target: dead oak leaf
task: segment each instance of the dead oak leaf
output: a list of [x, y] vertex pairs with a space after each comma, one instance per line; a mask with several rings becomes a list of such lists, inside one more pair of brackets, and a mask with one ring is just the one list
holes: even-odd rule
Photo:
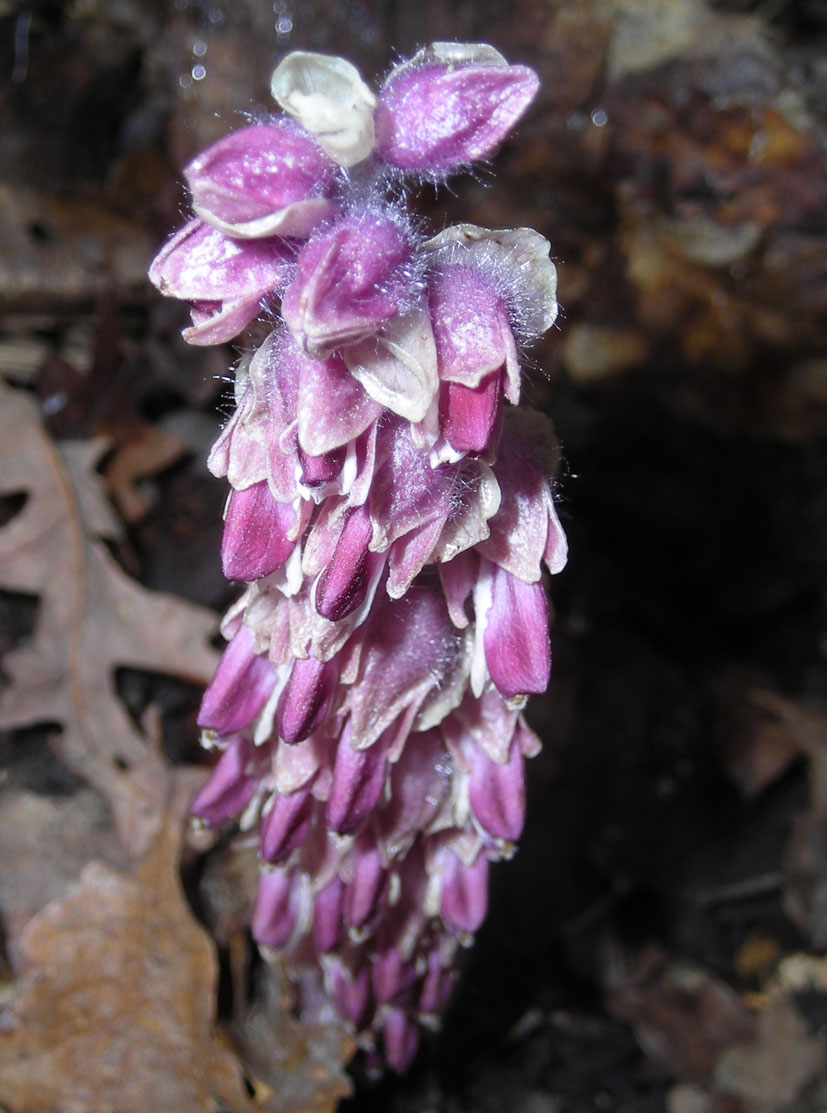
[[182, 894], [177, 872], [187, 792], [181, 790], [151, 848], [134, 874], [122, 874], [97, 861], [85, 866], [75, 893], [47, 905], [27, 926], [20, 943], [28, 965], [12, 1015], [2, 1017], [7, 1034], [0, 1038], [0, 1104], [16, 1113], [208, 1113], [219, 1109], [250, 1113], [238, 1060], [216, 1032], [214, 1017], [217, 967], [213, 945], [207, 933], [195, 922]]
[[40, 723], [59, 723], [63, 730], [56, 747], [70, 768], [100, 790], [111, 804], [120, 834], [135, 852], [144, 850], [159, 820], [169, 780], [160, 757], [131, 720], [114, 687], [115, 669], [126, 667], [167, 674], [195, 683], [207, 682], [217, 657], [207, 642], [217, 625], [213, 613], [170, 595], [148, 591], [124, 574], [100, 539], [118, 535], [119, 525], [94, 467], [106, 444], [100, 441], [54, 443], [44, 431], [35, 403], [24, 393], [0, 385], [0, 435], [4, 448], [0, 463], [0, 495], [24, 494], [24, 508], [0, 530], [0, 588], [40, 596], [40, 605], [34, 637], [4, 657], [3, 670], [9, 682], [0, 694], [0, 728], [14, 728]]

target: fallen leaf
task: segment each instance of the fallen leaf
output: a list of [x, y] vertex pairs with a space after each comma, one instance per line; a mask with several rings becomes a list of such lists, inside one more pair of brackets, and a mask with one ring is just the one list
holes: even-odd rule
[[818, 1076], [827, 1062], [825, 1038], [820, 1034], [812, 1035], [805, 1020], [791, 999], [779, 996], [759, 1015], [756, 1041], [748, 1046], [730, 1048], [722, 1055], [715, 1072], [716, 1089], [724, 1093], [732, 1093], [745, 1099], [753, 1109], [762, 1113], [775, 1113], [792, 1108], [806, 1086]]
[[26, 394], [1, 386], [0, 391], [0, 437], [5, 448], [0, 463], [0, 494], [26, 494], [23, 509], [0, 530], [0, 588], [40, 596], [39, 618], [33, 639], [6, 655], [2, 667], [9, 681], [0, 695], [0, 728], [15, 728], [40, 723], [58, 723], [63, 731], [55, 746], [68, 766], [104, 794], [111, 805], [119, 833], [134, 853], [144, 850], [158, 825], [168, 790], [168, 774], [157, 748], [133, 722], [114, 689], [115, 669], [127, 667], [171, 675], [198, 684], [207, 682], [217, 657], [207, 642], [217, 626], [213, 613], [170, 595], [148, 591], [126, 576], [110, 555], [101, 539], [118, 537], [119, 525], [94, 466], [107, 444], [101, 440], [55, 444], [43, 430], [35, 404]]
[[186, 447], [179, 439], [158, 426], [143, 424], [133, 428], [125, 442], [120, 443], [105, 469], [105, 477], [123, 519], [130, 524], [140, 521], [150, 509], [150, 504], [137, 485], [138, 480], [162, 470], [178, 460], [186, 451]]
[[18, 942], [24, 928], [34, 915], [50, 901], [63, 897], [90, 859], [102, 859], [109, 865], [121, 868], [128, 864], [129, 858], [117, 836], [109, 811], [100, 795], [90, 788], [83, 787], [69, 796], [50, 796], [28, 791], [5, 791], [0, 798], [0, 826], [2, 849], [0, 856], [0, 913], [12, 968], [18, 969], [21, 963]]
[[672, 959], [653, 947], [644, 952], [616, 981], [609, 1000], [610, 1011], [631, 1023], [639, 1042], [647, 1055], [686, 1082], [705, 1084], [711, 1079], [722, 1051], [726, 1047], [749, 1040], [754, 1035], [754, 1020], [733, 989], [720, 978], [698, 967]]
[[250, 1005], [233, 1029], [234, 1042], [254, 1091], [253, 1108], [256, 1113], [333, 1113], [340, 1099], [351, 1095], [352, 1087], [344, 1066], [355, 1050], [354, 1042], [341, 1026], [334, 1024], [313, 1024], [300, 1022], [290, 1011], [291, 999], [288, 980], [278, 961], [267, 965], [259, 984], [260, 1000]]
[[6, 1034], [0, 1037], [0, 1102], [15, 1113], [203, 1113], [229, 1108], [235, 1113], [250, 1113], [238, 1061], [215, 1029], [217, 963], [211, 939], [192, 917], [177, 877], [183, 825], [190, 794], [180, 788], [148, 853], [133, 875], [120, 873], [97, 861], [85, 866], [76, 892], [47, 906], [29, 923], [20, 942], [28, 966], [12, 1011], [2, 1018]]

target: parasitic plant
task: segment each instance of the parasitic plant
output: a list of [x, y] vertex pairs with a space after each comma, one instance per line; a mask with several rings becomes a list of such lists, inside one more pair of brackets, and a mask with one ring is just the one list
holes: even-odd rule
[[221, 755], [192, 810], [208, 826], [235, 822], [258, 832], [261, 872], [251, 931], [259, 945], [287, 956], [302, 1014], [316, 1019], [336, 1012], [398, 1071], [415, 1055], [420, 1025], [434, 1026], [451, 990], [457, 947], [468, 944], [486, 915], [489, 863], [510, 856], [524, 824], [524, 763], [540, 746], [521, 714], [528, 694], [544, 692], [549, 678], [548, 608], [541, 572], [561, 570], [567, 555], [546, 466], [555, 446], [551, 424], [539, 414], [515, 410], [521, 391], [520, 349], [554, 324], [557, 280], [546, 239], [530, 229], [490, 230], [462, 223], [429, 238], [404, 205], [408, 190], [422, 181], [438, 182], [493, 153], [538, 91], [536, 75], [482, 44], [435, 43], [393, 68], [377, 94], [344, 59], [293, 52], [275, 69], [271, 92], [284, 112], [234, 132], [197, 157], [185, 170], [195, 215], [156, 257], [149, 274], [162, 293], [188, 301], [193, 321], [184, 338], [201, 346], [234, 340], [255, 320], [269, 322], [269, 335], [236, 369], [234, 413], [210, 454], [209, 467], [230, 484], [221, 557], [227, 578], [248, 584], [221, 627], [228, 643], [199, 711], [204, 743]]

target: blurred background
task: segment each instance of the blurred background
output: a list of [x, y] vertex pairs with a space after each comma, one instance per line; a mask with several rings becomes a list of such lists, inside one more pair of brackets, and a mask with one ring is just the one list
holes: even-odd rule
[[[359, 1084], [347, 1110], [543, 1113], [817, 1113], [827, 1102], [827, 215], [827, 4], [822, 0], [534, 0], [419, 0], [77, 0], [61, 3], [0, 2], [0, 373], [36, 397], [55, 438], [107, 437], [141, 446], [153, 461], [136, 505], [118, 505], [130, 528], [117, 556], [141, 583], [219, 609], [232, 599], [217, 560], [224, 490], [202, 462], [230, 405], [225, 380], [233, 349], [189, 350], [178, 337], [187, 313], [157, 296], [144, 277], [152, 256], [187, 210], [179, 169], [210, 142], [270, 110], [269, 75], [282, 54], [297, 48], [344, 54], [372, 81], [427, 40], [486, 41], [542, 77], [538, 101], [492, 164], [414, 202], [436, 229], [455, 221], [536, 228], [552, 242], [563, 309], [556, 329], [528, 354], [523, 400], [553, 417], [563, 447], [558, 496], [571, 547], [570, 566], [552, 585], [554, 673], [549, 697], [534, 702], [530, 716], [546, 747], [530, 768], [529, 824], [517, 859], [495, 871], [490, 917], [471, 953], [443, 1032], [406, 1078]], [[121, 675], [121, 694], [136, 716], [150, 703], [161, 708], [169, 757], [195, 762], [197, 689], [138, 673]], [[72, 792], [41, 738], [8, 733], [0, 743], [9, 770], [3, 791]], [[0, 650], [15, 644], [35, 620], [18, 598], [0, 595]]]

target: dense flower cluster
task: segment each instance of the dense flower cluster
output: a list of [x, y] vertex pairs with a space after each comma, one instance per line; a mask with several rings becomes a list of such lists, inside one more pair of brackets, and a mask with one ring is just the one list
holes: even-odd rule
[[276, 68], [271, 89], [284, 113], [236, 131], [196, 158], [186, 170], [195, 216], [160, 252], [149, 273], [162, 292], [190, 302], [189, 342], [208, 345], [233, 339], [256, 319], [270, 321], [271, 332], [235, 373], [236, 410], [210, 455], [210, 469], [230, 482], [222, 553], [225, 574], [249, 585], [222, 623], [228, 644], [200, 710], [205, 744], [222, 753], [193, 810], [204, 823], [257, 827], [262, 871], [251, 931], [261, 946], [287, 953], [304, 1014], [319, 1016], [332, 1007], [370, 1043], [378, 1036], [387, 1063], [403, 1070], [416, 1051], [419, 1024], [434, 1024], [450, 992], [456, 947], [469, 942], [486, 914], [489, 863], [510, 855], [524, 823], [524, 762], [540, 745], [520, 714], [527, 695], [547, 688], [550, 660], [542, 566], [557, 573], [567, 556], [548, 481], [554, 433], [542, 417], [513, 410], [521, 391], [520, 348], [556, 320], [556, 277], [546, 240], [530, 229], [489, 230], [461, 224], [428, 239], [404, 207], [405, 189], [422, 180], [436, 181], [491, 154], [537, 93], [537, 76], [484, 45], [439, 43], [394, 67], [376, 96], [344, 59], [294, 52]]

